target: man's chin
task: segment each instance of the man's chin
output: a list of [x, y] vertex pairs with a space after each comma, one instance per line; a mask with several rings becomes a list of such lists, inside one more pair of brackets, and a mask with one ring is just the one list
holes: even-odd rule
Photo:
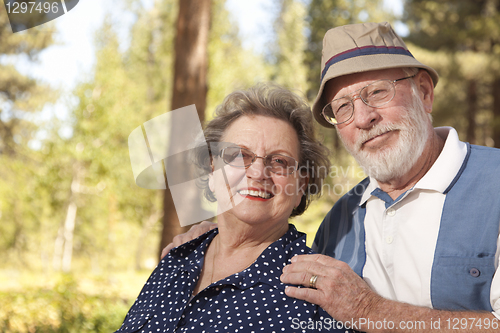
[[402, 165], [401, 160], [405, 161], [406, 159], [400, 159], [399, 156], [407, 156], [408, 151], [401, 149], [401, 143], [398, 142], [394, 145], [380, 148], [373, 151], [370, 151], [360, 145], [353, 149], [344, 144], [349, 153], [353, 156], [362, 169], [364, 170], [365, 174], [375, 179], [380, 182], [387, 182], [398, 177], [401, 171], [407, 169], [406, 165]]
[[386, 158], [381, 158], [380, 154], [372, 153], [370, 154], [363, 154], [363, 156], [359, 156], [355, 157], [358, 163], [367, 175], [376, 179], [381, 182], [386, 182], [397, 177], [400, 171], [406, 167], [399, 164], [396, 159], [384, 157]]
[[378, 171], [373, 172], [373, 171], [368, 173], [366, 174], [372, 178], [376, 179], [378, 183], [388, 183], [392, 180], [396, 179], [397, 178], [394, 174], [390, 173], [391, 174], [384, 172], [376, 172]]

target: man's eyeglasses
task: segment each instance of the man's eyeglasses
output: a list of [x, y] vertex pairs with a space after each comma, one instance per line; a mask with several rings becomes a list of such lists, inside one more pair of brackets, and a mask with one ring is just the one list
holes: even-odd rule
[[263, 157], [258, 156], [248, 149], [239, 147], [227, 147], [222, 149], [219, 156], [227, 164], [236, 167], [247, 168], [255, 162], [257, 158], [263, 159], [264, 165], [272, 172], [279, 175], [288, 175], [294, 172], [298, 167], [298, 163], [294, 158], [279, 154], [270, 154]]
[[[354, 111], [354, 101], [359, 98], [367, 105], [371, 107], [378, 108], [388, 104], [394, 98], [396, 93], [395, 84], [396, 82], [412, 78], [416, 75], [394, 80], [383, 79], [373, 82], [350, 94], [333, 100], [324, 107], [322, 113], [323, 116], [329, 124], [337, 125], [348, 122], [353, 117]], [[352, 94], [360, 91], [357, 96]]]

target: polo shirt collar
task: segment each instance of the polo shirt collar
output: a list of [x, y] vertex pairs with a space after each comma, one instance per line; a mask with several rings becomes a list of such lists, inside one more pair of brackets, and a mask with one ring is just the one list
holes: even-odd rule
[[441, 153], [429, 171], [419, 180], [415, 186], [417, 188], [427, 190], [433, 190], [442, 193], [448, 188], [458, 173], [467, 155], [467, 145], [459, 140], [456, 130], [450, 127], [440, 127], [435, 129], [436, 133], [445, 140], [445, 144]]

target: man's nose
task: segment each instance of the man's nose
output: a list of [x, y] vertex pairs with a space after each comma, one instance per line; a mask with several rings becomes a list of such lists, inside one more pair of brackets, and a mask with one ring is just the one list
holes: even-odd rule
[[363, 101], [359, 95], [354, 98], [353, 97], [354, 115], [354, 121], [357, 127], [365, 129], [366, 128], [370, 128], [378, 122], [380, 118], [380, 115], [377, 108], [369, 106]]

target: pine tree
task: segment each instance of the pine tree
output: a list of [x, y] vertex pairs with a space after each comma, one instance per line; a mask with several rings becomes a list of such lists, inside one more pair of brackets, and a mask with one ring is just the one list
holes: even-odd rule
[[433, 0], [408, 0], [405, 5], [406, 15], [405, 20], [410, 30], [409, 40], [423, 48], [441, 54], [438, 61], [434, 56], [434, 62], [438, 68], [441, 78], [436, 99], [436, 122], [440, 121], [444, 124], [453, 125], [466, 140], [473, 143], [500, 146], [500, 6], [500, 0], [471, 1], [461, 0], [455, 1]]
[[43, 212], [43, 205], [40, 201], [35, 202], [39, 193], [35, 191], [37, 183], [35, 177], [37, 170], [43, 162], [39, 152], [29, 148], [29, 144], [39, 127], [32, 121], [34, 115], [42, 109], [46, 102], [55, 100], [56, 94], [49, 86], [19, 72], [14, 63], [20, 59], [24, 61], [33, 62], [37, 61], [37, 55], [52, 44], [52, 34], [35, 28], [25, 33], [13, 33], [9, 24], [3, 1], [0, 1], [0, 250], [5, 250], [4, 261], [27, 263], [22, 255], [24, 251], [32, 245], [30, 235], [41, 227], [37, 216]]
[[285, 87], [296, 91], [303, 95], [308, 89], [307, 74], [307, 70], [305, 62], [305, 55], [307, 43], [306, 35], [306, 24], [305, 19], [307, 14], [305, 5], [301, 1], [293, 0], [280, 0], [281, 9], [280, 13], [274, 25], [277, 42], [273, 53], [277, 63], [272, 67], [274, 71], [273, 76], [273, 81]]
[[[27, 120], [29, 114], [39, 111], [45, 102], [52, 100], [55, 96], [48, 86], [20, 73], [14, 66], [3, 60], [0, 64], [0, 154], [5, 154], [12, 156], [20, 145], [27, 145], [37, 127]], [[24, 56], [28, 61], [35, 61], [39, 53], [52, 44], [52, 34], [35, 28], [26, 33], [12, 33], [8, 18], [5, 11], [3, 1], [0, 2], [0, 24], [0, 55], [4, 56], [3, 59], [17, 59]]]

